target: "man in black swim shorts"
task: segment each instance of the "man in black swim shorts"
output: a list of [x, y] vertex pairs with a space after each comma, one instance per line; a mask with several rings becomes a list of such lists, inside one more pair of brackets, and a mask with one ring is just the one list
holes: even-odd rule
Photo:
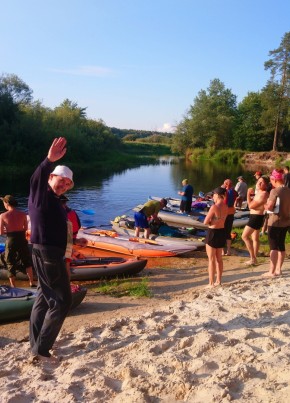
[[258, 180], [256, 186], [256, 194], [254, 188], [249, 188], [247, 194], [247, 202], [250, 209], [250, 215], [249, 220], [243, 231], [242, 238], [248, 250], [250, 255], [250, 260], [244, 263], [247, 265], [254, 265], [258, 263], [257, 259], [257, 255], [259, 250], [259, 234], [264, 222], [264, 206], [268, 198], [269, 194], [267, 191], [267, 187], [269, 183], [269, 178], [266, 176], [261, 176]]

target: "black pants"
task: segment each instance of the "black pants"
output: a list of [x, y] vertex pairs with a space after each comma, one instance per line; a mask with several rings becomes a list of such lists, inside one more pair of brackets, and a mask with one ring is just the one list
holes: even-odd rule
[[33, 263], [38, 277], [38, 294], [34, 303], [30, 319], [30, 343], [33, 354], [49, 357], [50, 355], [49, 351], [52, 347], [58, 335], [69, 310], [72, 302], [70, 283], [67, 273], [64, 260], [64, 251], [56, 247], [37, 245], [33, 245], [32, 256]]
[[185, 212], [188, 214], [190, 214], [192, 206], [192, 200], [181, 200], [180, 207], [180, 211]]

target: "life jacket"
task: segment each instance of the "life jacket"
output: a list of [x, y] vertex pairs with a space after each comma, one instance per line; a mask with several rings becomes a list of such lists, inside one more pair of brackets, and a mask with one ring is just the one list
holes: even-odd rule
[[75, 239], [79, 230], [81, 227], [81, 223], [79, 218], [77, 214], [74, 210], [68, 208], [67, 210], [67, 214], [68, 220], [72, 222], [73, 232], [73, 239]]

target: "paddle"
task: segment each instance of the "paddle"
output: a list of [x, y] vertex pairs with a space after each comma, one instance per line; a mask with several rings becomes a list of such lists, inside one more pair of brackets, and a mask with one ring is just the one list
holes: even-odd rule
[[149, 239], [134, 237], [127, 238], [119, 236], [115, 231], [101, 230], [97, 230], [93, 232], [88, 232], [84, 231], [85, 234], [98, 236], [102, 237], [109, 236], [107, 237], [115, 238], [119, 240], [129, 241], [139, 243], [155, 245], [162, 245], [156, 241]]
[[162, 245], [156, 241], [149, 239], [134, 237], [131, 238], [129, 238], [129, 241], [134, 242], [147, 244], [156, 245]]

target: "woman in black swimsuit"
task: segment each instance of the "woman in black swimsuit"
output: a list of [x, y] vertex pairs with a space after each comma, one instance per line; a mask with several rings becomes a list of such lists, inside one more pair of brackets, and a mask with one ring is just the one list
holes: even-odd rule
[[[212, 205], [205, 219], [204, 223], [209, 226], [206, 237], [206, 250], [209, 261], [208, 265], [209, 279], [209, 286], [211, 287], [221, 285], [221, 280], [223, 269], [222, 253], [226, 240], [226, 234], [224, 224], [227, 216], [228, 208], [224, 201], [226, 189], [221, 187], [214, 189], [213, 194], [214, 205]], [[214, 279], [216, 274], [216, 282]]]

